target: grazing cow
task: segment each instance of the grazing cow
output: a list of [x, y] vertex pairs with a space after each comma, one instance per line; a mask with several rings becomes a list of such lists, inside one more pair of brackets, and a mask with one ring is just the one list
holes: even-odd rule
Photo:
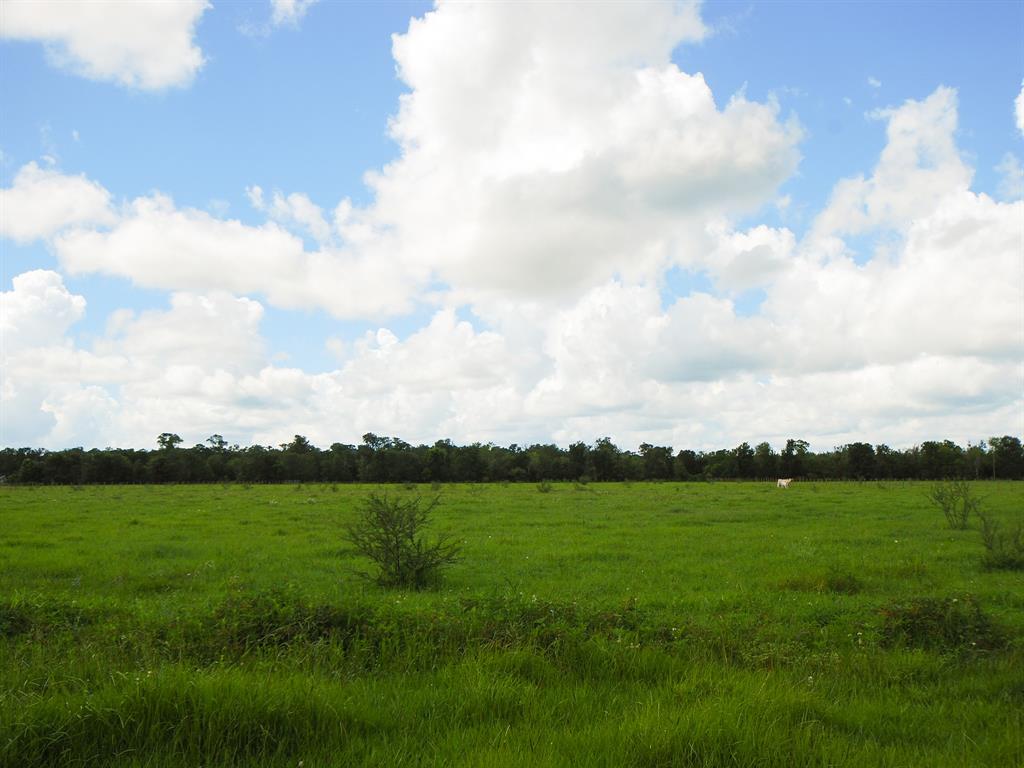
[[792, 478], [788, 478], [782, 479], [781, 478], [777, 480], [777, 488], [788, 488], [791, 482], [792, 482]]

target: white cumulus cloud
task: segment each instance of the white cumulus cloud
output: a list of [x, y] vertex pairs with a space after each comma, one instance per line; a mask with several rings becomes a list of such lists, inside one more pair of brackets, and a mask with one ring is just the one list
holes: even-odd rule
[[776, 187], [795, 169], [800, 129], [780, 119], [776, 105], [755, 103], [737, 95], [720, 110], [702, 76], [683, 73], [669, 58], [674, 46], [706, 35], [695, 5], [652, 4], [638, 8], [628, 4], [451, 4], [442, 4], [393, 41], [400, 77], [411, 87], [390, 127], [402, 150], [400, 158], [369, 179], [377, 200], [360, 214], [366, 222], [391, 235], [400, 262], [424, 266], [461, 296], [574, 296], [622, 271], [634, 279], [649, 277], [669, 263], [685, 258], [694, 231], [701, 232], [706, 215], [746, 212], [773, 198]]
[[98, 273], [126, 277], [145, 287], [196, 292], [225, 291], [243, 294], [260, 293], [278, 307], [297, 308], [319, 307], [339, 317], [370, 316], [386, 311], [399, 312], [408, 308], [410, 276], [394, 275], [387, 260], [374, 258], [374, 252], [352, 253], [336, 249], [305, 251], [302, 239], [272, 222], [253, 227], [236, 220], [224, 220], [193, 208], [178, 209], [170, 198], [157, 194], [136, 199], [124, 207], [116, 224], [108, 232], [78, 227], [55, 237], [54, 248], [63, 266], [72, 273]]
[[116, 218], [108, 191], [100, 185], [87, 179], [84, 175], [70, 176], [55, 170], [41, 168], [33, 161], [20, 168], [10, 188], [0, 189], [0, 235], [21, 243], [48, 238], [67, 227], [75, 225], [112, 224]]
[[67, 2], [60, 0], [5, 0], [0, 9], [0, 35], [9, 39], [38, 41], [44, 44], [48, 59], [55, 65], [86, 78], [111, 81], [129, 87], [150, 90], [189, 85], [204, 62], [202, 51], [194, 42], [195, 30], [200, 18], [209, 5], [205, 0], [148, 0], [144, 2], [120, 2], [116, 0], [90, 0], [86, 2]]
[[257, 371], [265, 361], [266, 353], [259, 332], [259, 325], [263, 316], [263, 307], [256, 301], [223, 293], [204, 294], [176, 293], [170, 297], [170, 309], [118, 314], [108, 336], [97, 348], [104, 353], [122, 355], [136, 361], [147, 361], [156, 366], [196, 366], [206, 369]]
[[942, 86], [926, 99], [919, 101], [910, 100], [899, 108], [875, 111], [873, 117], [887, 121], [887, 143], [871, 176], [846, 179], [835, 185], [828, 207], [817, 216], [814, 226], [815, 237], [861, 233], [883, 228], [899, 228], [934, 209], [940, 199], [951, 192], [968, 190], [974, 172], [961, 158], [954, 139], [958, 116], [956, 90]]
[[18, 349], [63, 343], [65, 331], [85, 314], [86, 303], [84, 297], [70, 293], [64, 285], [63, 280], [58, 273], [48, 270], [34, 270], [15, 276], [12, 281], [12, 290], [0, 292], [0, 343], [4, 355]]

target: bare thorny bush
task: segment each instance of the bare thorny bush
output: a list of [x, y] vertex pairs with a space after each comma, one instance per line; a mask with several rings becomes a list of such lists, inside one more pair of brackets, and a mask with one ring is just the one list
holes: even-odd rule
[[979, 512], [980, 500], [973, 492], [969, 483], [965, 479], [941, 481], [933, 485], [928, 495], [929, 499], [942, 510], [949, 526], [954, 529], [963, 530], [967, 528], [970, 516]]
[[431, 512], [439, 505], [439, 496], [424, 504], [419, 496], [412, 496], [405, 499], [392, 498], [385, 494], [373, 493], [362, 502], [354, 521], [344, 527], [345, 537], [359, 553], [371, 559], [378, 566], [378, 572], [374, 578], [382, 586], [421, 589], [436, 585], [440, 580], [441, 570], [459, 559], [459, 547], [443, 534], [432, 540], [425, 538], [424, 531], [429, 522]]

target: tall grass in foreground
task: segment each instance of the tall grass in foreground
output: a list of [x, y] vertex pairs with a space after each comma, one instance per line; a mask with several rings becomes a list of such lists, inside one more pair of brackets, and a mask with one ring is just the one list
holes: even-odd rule
[[[350, 765], [571, 766], [1014, 766], [1024, 764], [1024, 597], [1018, 571], [986, 570], [978, 530], [950, 530], [931, 510], [923, 484], [835, 484], [795, 487], [785, 494], [755, 484], [588, 486], [588, 494], [557, 483], [540, 495], [534, 486], [446, 488], [437, 523], [458, 534], [463, 555], [439, 592], [381, 590], [352, 575], [361, 563], [339, 535], [368, 488], [302, 486], [0, 490], [0, 766], [346, 766]], [[986, 485], [989, 514], [1007, 520], [1019, 506], [1019, 488], [1010, 483]]]

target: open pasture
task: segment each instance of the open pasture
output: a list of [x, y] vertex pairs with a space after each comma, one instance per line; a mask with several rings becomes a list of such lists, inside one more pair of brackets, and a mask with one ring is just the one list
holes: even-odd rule
[[[767, 483], [553, 484], [549, 493], [530, 485], [445, 485], [431, 528], [451, 533], [463, 550], [439, 590], [419, 593], [384, 590], [357, 575], [369, 567], [344, 541], [341, 529], [373, 485], [0, 487], [0, 766], [345, 766], [349, 765], [714, 766], [1015, 766], [1024, 764], [1024, 579], [1020, 571], [985, 570], [977, 521], [953, 531], [927, 499], [927, 484], [895, 483], [795, 483], [786, 491]], [[1020, 518], [1024, 496], [1019, 483], [977, 483], [984, 508], [1006, 522]], [[432, 488], [390, 486], [387, 493], [433, 495]]]

